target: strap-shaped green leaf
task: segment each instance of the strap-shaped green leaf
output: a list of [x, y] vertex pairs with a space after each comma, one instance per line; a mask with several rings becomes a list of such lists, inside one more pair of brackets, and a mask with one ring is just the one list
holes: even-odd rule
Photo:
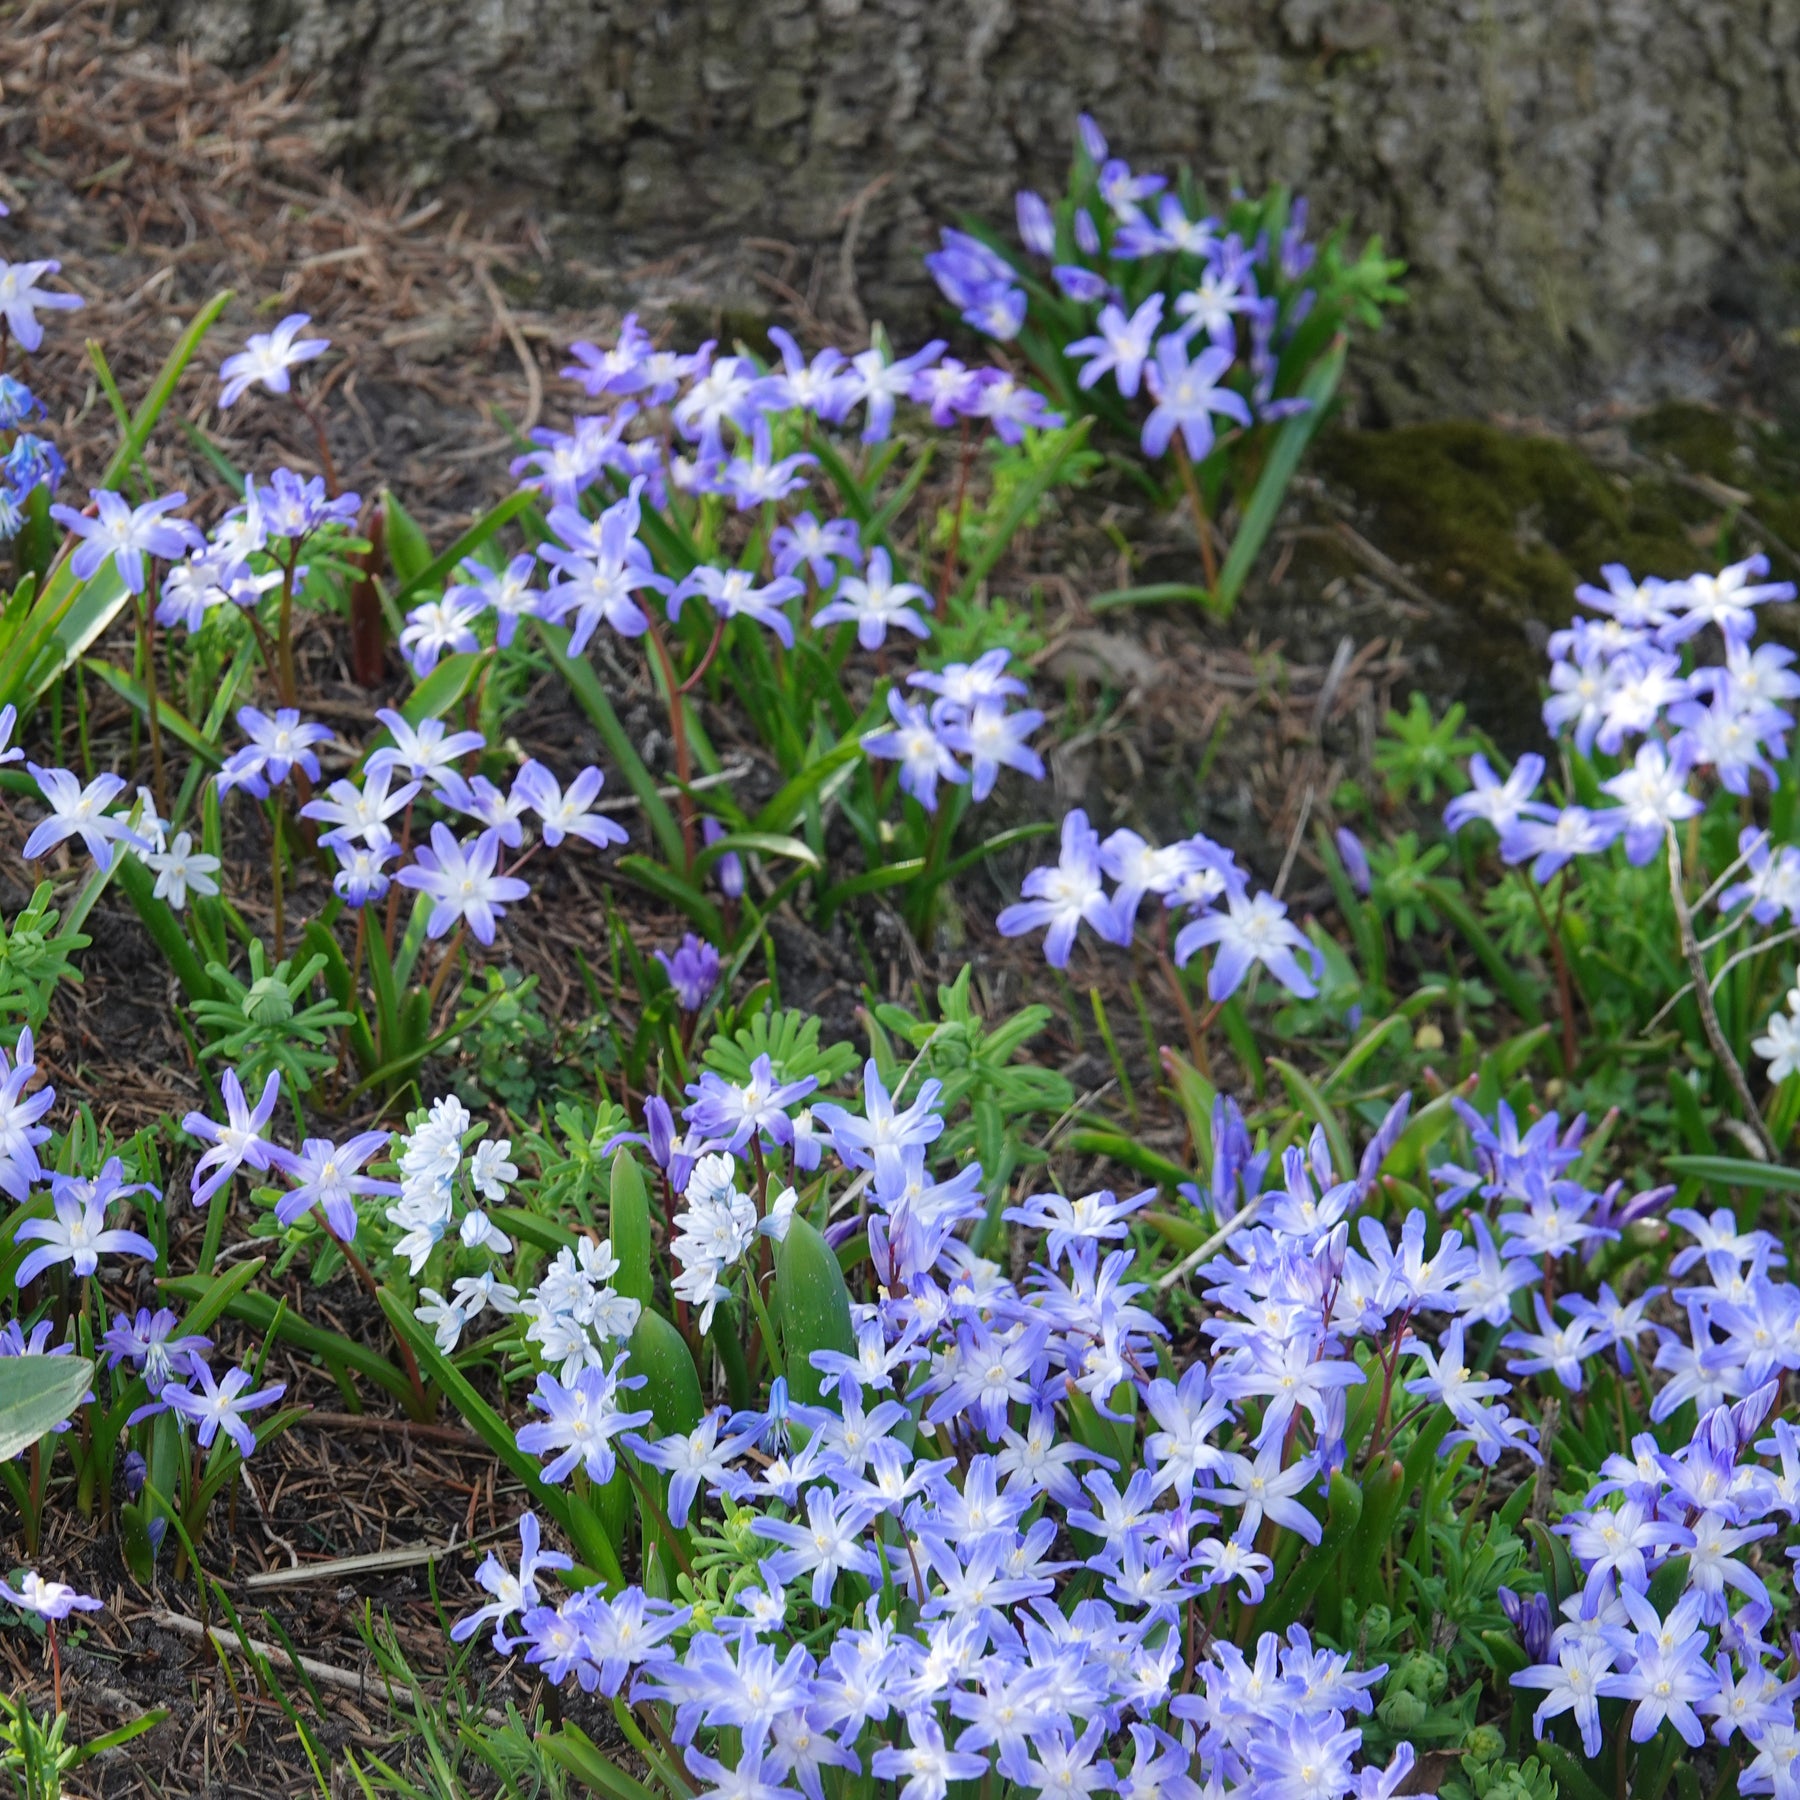
[[649, 1308], [654, 1294], [653, 1260], [649, 1200], [643, 1175], [630, 1151], [622, 1147], [614, 1156], [611, 1171], [609, 1209], [610, 1242], [619, 1266], [614, 1282], [615, 1290]]
[[1666, 1167], [1681, 1177], [1697, 1179], [1709, 1185], [1736, 1187], [1744, 1189], [1786, 1192], [1800, 1191], [1800, 1169], [1711, 1154], [1683, 1154], [1664, 1158]]
[[38, 1355], [0, 1358], [0, 1461], [8, 1461], [43, 1437], [53, 1426], [66, 1419], [88, 1389], [93, 1375], [93, 1364], [83, 1357]]
[[659, 1436], [686, 1435], [698, 1427], [705, 1407], [697, 1369], [687, 1344], [672, 1322], [647, 1307], [641, 1314], [630, 1339], [627, 1373], [644, 1376], [646, 1385], [632, 1396], [632, 1405], [643, 1404], [651, 1409]]
[[443, 551], [415, 573], [402, 576], [403, 584], [393, 597], [395, 607], [402, 610], [419, 594], [429, 595], [441, 583], [445, 582], [460, 562], [493, 536], [505, 524], [533, 503], [535, 496], [528, 491], [521, 491], [500, 502], [479, 518]]
[[837, 1258], [821, 1234], [809, 1222], [795, 1214], [775, 1255], [775, 1294], [790, 1392], [795, 1400], [815, 1405], [820, 1398], [824, 1379], [811, 1363], [814, 1351], [833, 1350], [849, 1355], [855, 1352], [849, 1295]]

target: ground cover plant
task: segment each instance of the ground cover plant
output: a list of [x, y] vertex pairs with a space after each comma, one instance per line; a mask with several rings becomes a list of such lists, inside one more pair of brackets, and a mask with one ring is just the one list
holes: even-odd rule
[[[1752, 552], [1675, 581], [1601, 570], [1547, 650], [1544, 754], [1505, 758], [1422, 698], [1389, 719], [1366, 781], [1340, 787], [1312, 845], [1337, 913], [1302, 919], [1237, 848], [1201, 831], [1163, 843], [1043, 797], [1056, 737], [1084, 729], [1036, 672], [1037, 616], [991, 579], [1029, 523], [1097, 470], [1127, 416], [1057, 360], [1151, 387], [1139, 450], [1175, 452], [1202, 552], [1229, 490], [1240, 535], [1195, 590], [1228, 605], [1339, 374], [1342, 323], [1391, 299], [1391, 264], [1304, 253], [1301, 208], [1276, 195], [1216, 226], [1115, 159], [1088, 123], [1068, 202], [1019, 206], [1026, 249], [1056, 262], [1057, 300], [973, 235], [946, 240], [934, 272], [968, 323], [1029, 361], [964, 362], [949, 346], [676, 345], [638, 322], [571, 347], [564, 374], [593, 409], [515, 434], [512, 493], [439, 542], [396, 495], [345, 492], [331, 457], [326, 336], [295, 311], [218, 348], [228, 295], [198, 310], [146, 392], [127, 396], [90, 349], [120, 440], [99, 485], [75, 490], [32, 388], [32, 359], [80, 302], [45, 260], [0, 264], [0, 524], [13, 564], [0, 626], [0, 816], [36, 888], [0, 948], [0, 1460], [10, 1536], [0, 1631], [51, 1668], [51, 1702], [7, 1701], [0, 1764], [21, 1794], [78, 1791], [160, 1716], [76, 1734], [63, 1670], [110, 1608], [42, 1554], [71, 1516], [115, 1591], [162, 1596], [250, 1702], [277, 1712], [321, 1792], [823, 1795], [1713, 1795], [1796, 1791], [1799, 1309], [1789, 1269], [1800, 1087], [1790, 653], [1758, 621], [1795, 594]], [[376, 1684], [408, 1725], [401, 1744], [333, 1733], [324, 1670], [239, 1579], [234, 1535], [270, 1457], [337, 1395], [336, 1429], [451, 1434], [517, 1502], [485, 1540], [430, 1552], [437, 1681], [381, 1609], [360, 1619]], [[203, 1103], [124, 1136], [46, 1075], [38, 1046], [112, 903], [139, 920]], [[605, 931], [568, 947], [584, 1016], [551, 1020], [503, 959], [507, 931], [558, 881], [600, 890]], [[957, 947], [984, 933], [1037, 977], [1017, 1006], [960, 973], [884, 987], [878, 946]], [[318, 468], [239, 469], [207, 425], [261, 395], [296, 407]], [[155, 493], [145, 449], [201, 362], [210, 408], [189, 430], [212, 490]], [[828, 1018], [794, 998], [793, 922], [840, 943], [863, 983], [855, 1014]], [[525, 756], [513, 736], [542, 692], [566, 695], [603, 761]], [[384, 691], [328, 720], [309, 708], [305, 656], [325, 640]], [[1095, 1033], [1113, 1077], [1083, 1092], [1044, 1048], [1074, 1028]], [[92, 690], [120, 700], [132, 725], [95, 755]]]

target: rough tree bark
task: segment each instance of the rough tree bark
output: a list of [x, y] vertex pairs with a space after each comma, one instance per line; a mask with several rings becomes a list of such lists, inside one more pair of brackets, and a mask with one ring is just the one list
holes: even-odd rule
[[1092, 109], [1124, 153], [1144, 165], [1185, 160], [1213, 186], [1287, 179], [1313, 195], [1317, 217], [1380, 233], [1413, 265], [1415, 304], [1385, 342], [1381, 384], [1395, 410], [1537, 405], [1654, 376], [1679, 327], [1704, 311], [1785, 326], [1800, 225], [1800, 0], [662, 0], [157, 0], [158, 29], [240, 67], [284, 47], [341, 123], [346, 161], [427, 180], [474, 175], [536, 186], [561, 215], [559, 229], [632, 251], [730, 235], [787, 239], [815, 257], [826, 306], [918, 324], [931, 304], [917, 259], [938, 225], [967, 209], [1000, 216], [1017, 184], [1059, 185], [1076, 108]]

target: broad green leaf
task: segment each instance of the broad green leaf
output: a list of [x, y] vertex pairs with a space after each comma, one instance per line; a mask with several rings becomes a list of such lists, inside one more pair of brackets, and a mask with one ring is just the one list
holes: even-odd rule
[[704, 1398], [692, 1354], [677, 1328], [659, 1313], [645, 1307], [629, 1340], [628, 1373], [646, 1377], [645, 1386], [635, 1392], [631, 1404], [649, 1406], [659, 1435], [685, 1435], [697, 1428], [704, 1413]]
[[610, 1242], [619, 1267], [613, 1284], [617, 1291], [648, 1309], [654, 1293], [653, 1254], [649, 1198], [642, 1172], [630, 1151], [622, 1146], [613, 1157], [610, 1180], [609, 1221]]
[[389, 490], [383, 490], [381, 503], [386, 523], [386, 545], [389, 561], [398, 579], [409, 587], [424, 576], [433, 561], [429, 541], [422, 529]]
[[925, 867], [925, 858], [914, 857], [866, 871], [828, 889], [819, 899], [820, 910], [827, 925], [844, 902], [854, 897], [906, 884], [922, 873]]
[[1340, 1120], [1310, 1080], [1295, 1066], [1281, 1058], [1269, 1058], [1269, 1065], [1279, 1073], [1296, 1106], [1324, 1131], [1332, 1156], [1338, 1179], [1349, 1179], [1356, 1173], [1357, 1163]]
[[860, 736], [851, 734], [787, 781], [763, 808], [754, 821], [754, 829], [760, 832], [784, 832], [800, 817], [808, 802], [818, 795], [834, 777], [845, 776], [858, 763], [866, 759]]
[[[378, 1352], [338, 1332], [313, 1326], [283, 1310], [267, 1294], [255, 1292], [232, 1292], [222, 1310], [225, 1315], [242, 1320], [265, 1335], [272, 1333], [298, 1350], [367, 1377], [410, 1407], [415, 1403], [411, 1384], [402, 1370]], [[195, 1275], [169, 1278], [159, 1282], [159, 1288], [182, 1299], [205, 1303], [212, 1278]]]
[[565, 1724], [560, 1731], [538, 1736], [535, 1741], [537, 1747], [584, 1787], [611, 1800], [659, 1800], [653, 1791], [610, 1760], [589, 1737], [576, 1726]]
[[1332, 1475], [1320, 1541], [1301, 1554], [1279, 1590], [1268, 1598], [1255, 1616], [1259, 1632], [1282, 1632], [1300, 1616], [1337, 1557], [1349, 1541], [1362, 1516], [1364, 1501], [1363, 1491], [1340, 1470]]
[[[126, 603], [127, 593], [110, 560], [89, 583], [77, 580], [65, 556], [51, 571], [19, 629], [0, 656], [0, 700], [26, 705], [40, 697], [99, 637]], [[131, 420], [122, 442], [95, 485], [112, 490], [139, 458], [151, 432], [172, 397], [183, 372], [233, 293], [228, 288], [213, 296], [196, 315], [171, 352]]]
[[211, 1000], [216, 997], [216, 986], [195, 952], [177, 915], [154, 892], [155, 878], [138, 858], [121, 847], [113, 854], [112, 872], [191, 1001]]
[[71, 1414], [91, 1385], [94, 1364], [80, 1356], [27, 1355], [0, 1358], [0, 1462], [10, 1461]]
[[1142, 1144], [1114, 1132], [1085, 1128], [1072, 1131], [1063, 1142], [1075, 1154], [1106, 1156], [1171, 1189], [1182, 1183], [1195, 1180], [1194, 1172]]
[[785, 1366], [792, 1398], [807, 1404], [818, 1404], [825, 1378], [811, 1365], [812, 1352], [824, 1350], [855, 1353], [849, 1295], [839, 1263], [823, 1236], [796, 1212], [775, 1254], [775, 1308], [782, 1336]]

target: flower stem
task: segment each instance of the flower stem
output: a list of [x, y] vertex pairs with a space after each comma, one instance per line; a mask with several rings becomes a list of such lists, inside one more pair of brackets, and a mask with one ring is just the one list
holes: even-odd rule
[[455, 965], [465, 936], [465, 926], [459, 921], [455, 932], [445, 950], [428, 992], [428, 1014], [435, 1011], [438, 999], [448, 974]]
[[947, 602], [960, 549], [964, 508], [973, 453], [971, 421], [965, 414], [961, 422], [960, 461], [952, 517], [951, 531], [939, 583], [938, 601], [941, 607]]
[[1209, 518], [1199, 487], [1193, 465], [1182, 436], [1179, 430], [1172, 440], [1178, 467], [1194, 519], [1209, 594], [1216, 593], [1219, 573], [1212, 541], [1212, 532]]
[[757, 1321], [765, 1352], [769, 1360], [773, 1378], [784, 1375], [784, 1367], [778, 1348], [774, 1327], [761, 1294], [755, 1269], [746, 1269], [746, 1287]]
[[669, 652], [657, 622], [653, 616], [649, 621], [647, 635], [660, 665], [667, 697], [671, 734], [675, 752], [679, 792], [677, 796], [687, 865], [691, 869], [696, 852], [695, 814], [691, 791], [691, 763], [683, 697], [685, 691], [677, 681]]
[[283, 705], [295, 707], [297, 690], [292, 631], [293, 595], [300, 545], [297, 539], [291, 546], [285, 565], [279, 603], [277, 642], [279, 664], [278, 681]]
[[1684, 893], [1681, 847], [1672, 823], [1666, 833], [1670, 887], [1681, 948], [1694, 982], [1694, 995], [1707, 1041], [1724, 1072], [1769, 1163], [1780, 1163], [1780, 1154], [1737, 1059], [1723, 1031], [1710, 989], [1707, 972]]
[[270, 814], [272, 841], [272, 883], [274, 938], [274, 953], [278, 963], [284, 956], [285, 932], [285, 905], [283, 875], [283, 858], [282, 805], [279, 798], [272, 798]]
[[312, 426], [328, 493], [333, 499], [340, 493], [340, 485], [322, 421], [315, 408], [295, 390], [291, 390], [291, 395], [297, 408]]
[[149, 570], [147, 595], [133, 595], [139, 641], [144, 660], [148, 726], [152, 756], [153, 784], [158, 813], [167, 816], [168, 802], [155, 657], [155, 632], [154, 611], [157, 595], [157, 578], [153, 561]]

